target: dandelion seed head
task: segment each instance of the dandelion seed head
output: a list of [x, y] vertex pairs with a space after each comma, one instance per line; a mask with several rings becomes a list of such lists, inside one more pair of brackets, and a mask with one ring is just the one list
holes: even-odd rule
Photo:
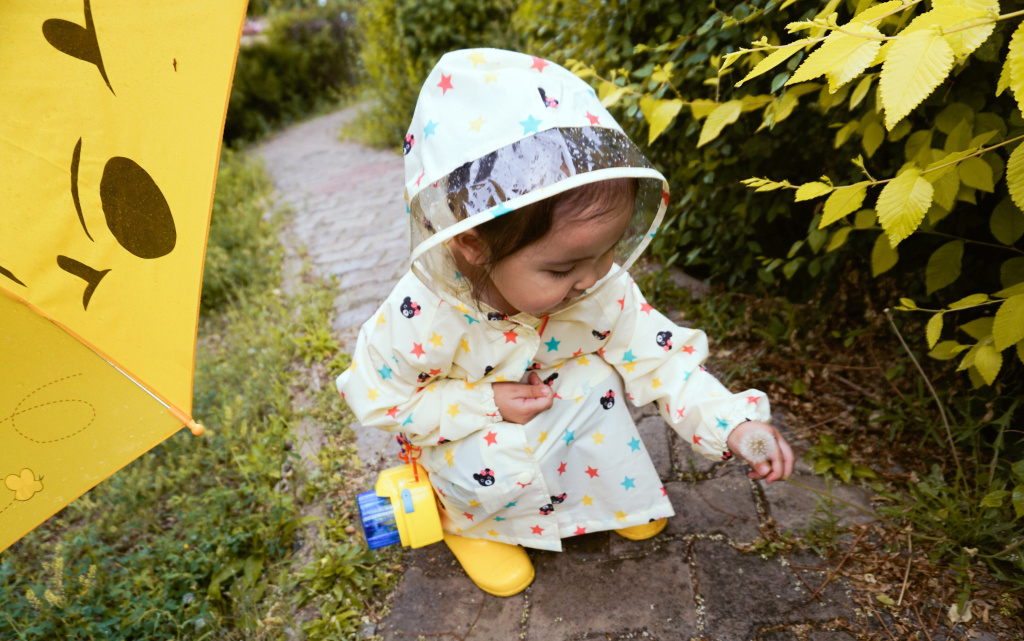
[[774, 446], [774, 437], [767, 431], [758, 429], [750, 432], [742, 437], [739, 444], [739, 454], [751, 464], [763, 462], [767, 460]]

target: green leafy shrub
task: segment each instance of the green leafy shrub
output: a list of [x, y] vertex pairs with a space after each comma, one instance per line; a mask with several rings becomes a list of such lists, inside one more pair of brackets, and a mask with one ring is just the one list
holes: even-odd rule
[[343, 91], [355, 82], [357, 59], [354, 42], [353, 25], [339, 4], [332, 2], [325, 6], [275, 14], [267, 30], [242, 47], [239, 52], [224, 130], [224, 141], [229, 144], [239, 144], [259, 138], [273, 129], [303, 116], [326, 104], [336, 102]]
[[[619, 112], [634, 138], [646, 134], [652, 159], [667, 170], [675, 194], [672, 212], [652, 249], [668, 264], [677, 262], [743, 288], [753, 274], [793, 297], [822, 275], [833, 279], [835, 267], [868, 263], [875, 277], [899, 265], [908, 310], [917, 308], [913, 301], [940, 292], [948, 305], [933, 306], [927, 339], [935, 357], [958, 359], [976, 385], [991, 384], [1014, 347], [1024, 360], [1024, 291], [1014, 287], [1024, 281], [1024, 251], [1017, 246], [1024, 232], [1024, 151], [1015, 165], [1012, 160], [1024, 126], [1017, 104], [1005, 94], [1024, 81], [1014, 75], [1015, 55], [1024, 59], [1024, 44], [1011, 46], [1005, 66], [1001, 54], [1019, 12], [1003, 12], [996, 0], [912, 2], [833, 1], [797, 16], [798, 2], [737, 2], [727, 15], [699, 2], [675, 9], [620, 0], [597, 8], [533, 3], [519, 14], [543, 48], [595, 83], [604, 102]], [[945, 326], [963, 327], [958, 339], [937, 343]], [[760, 192], [753, 199], [741, 193], [740, 181]], [[1009, 167], [1009, 188], [999, 183]], [[795, 42], [786, 30], [807, 35]], [[599, 59], [592, 52], [606, 42]]]
[[374, 93], [375, 103], [351, 130], [359, 132], [360, 139], [378, 146], [400, 146], [413, 113], [418, 92], [429, 71], [443, 54], [451, 50], [481, 46], [504, 48], [517, 48], [516, 38], [510, 26], [511, 17], [517, 3], [509, 0], [364, 0], [356, 17], [362, 37], [360, 55], [367, 82]]

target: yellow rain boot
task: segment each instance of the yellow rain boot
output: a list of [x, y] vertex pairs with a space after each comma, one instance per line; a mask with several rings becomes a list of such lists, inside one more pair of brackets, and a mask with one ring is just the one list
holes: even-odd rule
[[505, 597], [514, 595], [522, 591], [532, 583], [535, 575], [533, 566], [524, 549], [520, 546], [487, 540], [461, 537], [445, 532], [444, 540], [468, 575], [479, 588], [485, 592], [496, 596]]
[[643, 540], [653, 537], [665, 529], [667, 522], [667, 518], [663, 518], [655, 521], [626, 528], [614, 530], [615, 532], [627, 539], [634, 540]]

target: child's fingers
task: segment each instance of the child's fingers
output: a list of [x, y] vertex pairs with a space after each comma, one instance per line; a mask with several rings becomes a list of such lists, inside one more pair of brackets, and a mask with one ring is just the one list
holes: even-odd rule
[[783, 476], [786, 478], [790, 477], [792, 474], [795, 461], [795, 457], [791, 448], [788, 443], [781, 436], [778, 440], [778, 446], [782, 453], [784, 464], [784, 472]]
[[[550, 408], [553, 403], [553, 393], [549, 387], [539, 382], [539, 377], [537, 377], [538, 384], [519, 385], [516, 390], [517, 394], [517, 401], [524, 412], [528, 414], [531, 418], [541, 412]], [[532, 380], [537, 376], [533, 373], [528, 380]]]
[[[520, 399], [550, 398], [553, 396], [549, 387], [542, 384], [521, 384], [516, 387], [514, 397]], [[534, 373], [532, 376], [536, 376]]]
[[752, 471], [748, 473], [748, 477], [755, 480], [764, 478], [771, 472], [772, 468], [770, 464], [766, 461], [751, 464]]
[[776, 446], [770, 456], [769, 460], [771, 464], [771, 472], [764, 480], [769, 483], [791, 476], [794, 458], [791, 448], [785, 440], [779, 436], [776, 440]]
[[536, 372], [531, 372], [528, 377], [528, 381], [529, 385], [534, 386], [543, 385], [543, 383], [539, 376]]

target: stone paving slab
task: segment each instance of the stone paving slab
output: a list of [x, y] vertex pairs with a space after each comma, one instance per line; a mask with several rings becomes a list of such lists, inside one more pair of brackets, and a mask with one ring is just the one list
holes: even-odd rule
[[[838, 582], [830, 582], [821, 593], [822, 601], [815, 600], [808, 589], [793, 573], [782, 556], [763, 561], [752, 555], [742, 556], [722, 541], [696, 540], [693, 547], [694, 577], [698, 592], [703, 598], [705, 634], [711, 638], [744, 640], [755, 638], [761, 628], [784, 624], [794, 624], [807, 621], [826, 621], [848, 613], [854, 606]], [[799, 565], [815, 566], [821, 562], [811, 555], [795, 554], [789, 556], [790, 561]], [[800, 570], [810, 585], [820, 585], [827, 576], [824, 572]]]
[[[364, 628], [363, 637], [390, 640], [419, 638], [500, 641], [570, 641], [627, 639], [745, 641], [820, 641], [850, 637], [819, 629], [836, 616], [854, 619], [853, 607], [837, 577], [822, 594], [825, 604], [812, 600], [807, 589], [780, 557], [765, 559], [736, 549], [759, 539], [759, 528], [773, 519], [780, 529], [805, 529], [814, 513], [816, 496], [791, 484], [750, 482], [739, 462], [709, 461], [693, 454], [650, 407], [630, 409], [677, 513], [663, 533], [648, 541], [629, 541], [608, 531], [565, 540], [562, 554], [529, 550], [537, 571], [535, 583], [522, 594], [501, 600], [477, 590], [442, 543], [404, 554], [405, 573], [393, 597], [391, 615]], [[402, 156], [338, 140], [338, 129], [356, 115], [354, 107], [306, 122], [280, 133], [258, 148], [283, 201], [295, 211], [285, 235], [292, 254], [304, 246], [310, 267], [321, 276], [335, 278], [339, 286], [333, 326], [345, 349], [350, 351], [360, 324], [367, 320], [407, 268], [408, 230], [402, 191]], [[396, 463], [397, 445], [389, 434], [355, 426], [359, 454], [370, 473]], [[834, 488], [837, 497], [869, 507], [869, 496], [853, 488]], [[798, 463], [799, 481], [820, 489], [821, 481]], [[809, 624], [814, 636], [788, 630], [797, 623]], [[825, 578], [802, 570], [809, 584], [818, 586]], [[815, 557], [790, 560], [811, 567], [821, 564]]]
[[527, 624], [527, 638], [555, 640], [581, 638], [587, 635], [624, 634], [634, 630], [645, 630], [656, 639], [688, 638], [698, 633], [689, 566], [686, 561], [686, 544], [681, 540], [661, 544], [639, 558], [626, 560], [582, 561], [571, 554], [544, 552], [531, 554], [537, 572]]

